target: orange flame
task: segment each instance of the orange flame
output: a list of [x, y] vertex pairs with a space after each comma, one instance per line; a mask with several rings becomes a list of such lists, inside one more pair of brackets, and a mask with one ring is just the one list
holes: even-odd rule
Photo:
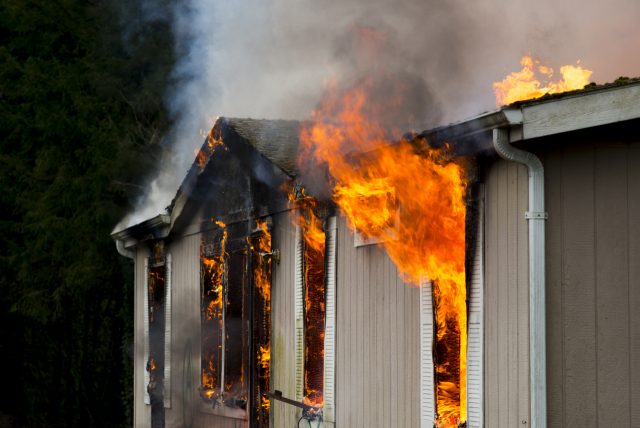
[[[268, 277], [267, 270], [266, 268], [271, 266], [271, 259], [269, 257], [265, 259], [267, 266], [262, 263], [257, 263], [254, 269], [254, 280], [261, 296], [268, 305], [268, 310], [270, 309], [271, 295], [271, 287], [270, 278]], [[247, 236], [247, 240], [252, 250], [258, 253], [267, 253], [271, 252], [271, 235], [267, 227], [267, 223], [265, 221], [257, 220], [257, 225], [256, 229], [264, 232], [255, 240], [253, 246]], [[262, 259], [262, 255], [258, 258]]]
[[[220, 131], [220, 126], [217, 122], [217, 116], [215, 119], [215, 124], [212, 129], [208, 134], [206, 138], [205, 144], [202, 148], [193, 150], [196, 156], [195, 162], [201, 171], [203, 170], [208, 160], [211, 156], [218, 146], [223, 146], [222, 137]], [[202, 129], [201, 132], [202, 135]]]
[[[218, 254], [212, 255], [201, 255], [201, 261], [204, 268], [204, 273], [211, 285], [205, 291], [209, 303], [203, 308], [204, 322], [203, 327], [207, 325], [207, 336], [214, 334], [214, 330], [221, 333], [223, 326], [223, 283], [225, 256], [226, 256], [225, 247], [227, 236], [226, 224], [216, 221], [216, 224], [223, 229], [223, 237], [221, 243], [221, 250]], [[216, 359], [216, 350], [209, 350], [202, 353], [202, 384], [201, 393], [203, 398], [207, 400], [215, 400], [219, 396], [220, 386], [219, 384], [220, 380], [219, 366], [213, 361]]]
[[[520, 61], [523, 68], [520, 72], [513, 72], [501, 82], [495, 82], [493, 85], [496, 96], [496, 101], [497, 107], [510, 104], [517, 101], [521, 101], [540, 97], [546, 94], [562, 93], [568, 91], [582, 89], [589, 84], [589, 78], [593, 72], [588, 70], [584, 70], [579, 66], [575, 67], [569, 65], [561, 67], [561, 72], [564, 78], [556, 83], [550, 82], [546, 86], [542, 87], [540, 81], [535, 79], [534, 62], [530, 56], [526, 56]], [[553, 69], [543, 66], [538, 66], [538, 70], [541, 74], [545, 74], [549, 80], [553, 74]], [[536, 65], [540, 61], [535, 61]]]
[[[269, 379], [270, 373], [270, 346], [268, 345], [264, 347], [260, 346], [258, 362], [262, 369], [261, 374], [265, 379]], [[266, 399], [262, 399], [262, 406], [265, 411], [269, 411], [270, 407], [270, 400]]]
[[[461, 178], [461, 166], [445, 160], [444, 153], [432, 149], [417, 155], [411, 145], [405, 142], [390, 144], [389, 133], [399, 138], [399, 130], [389, 130], [372, 117], [380, 117], [382, 112], [396, 108], [399, 101], [391, 95], [387, 105], [372, 105], [369, 94], [375, 93], [379, 82], [372, 78], [365, 78], [345, 89], [340, 89], [336, 82], [331, 82], [311, 120], [303, 123], [301, 130], [298, 163], [304, 174], [306, 165], [326, 165], [331, 179], [333, 198], [347, 218], [350, 227], [354, 227], [365, 236], [379, 238], [405, 281], [417, 286], [426, 275], [437, 284], [435, 297], [439, 338], [447, 334], [456, 336], [457, 349], [447, 355], [452, 361], [438, 361], [439, 374], [451, 369], [457, 380], [451, 384], [443, 382], [438, 384], [437, 406], [441, 427], [457, 426], [457, 420], [466, 421], [466, 357], [467, 335], [465, 267], [465, 208], [463, 197], [466, 185]], [[348, 159], [345, 153], [364, 153]]]

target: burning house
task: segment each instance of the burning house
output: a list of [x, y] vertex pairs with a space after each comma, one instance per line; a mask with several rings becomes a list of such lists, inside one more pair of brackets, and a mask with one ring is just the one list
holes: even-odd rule
[[[135, 427], [289, 427], [306, 417], [314, 427], [500, 427], [633, 426], [640, 413], [640, 288], [635, 278], [640, 252], [640, 187], [640, 82], [627, 82], [518, 102], [452, 125], [403, 136], [401, 140], [366, 149], [357, 142], [372, 124], [339, 130], [317, 118], [307, 122], [218, 118], [166, 213], [112, 235], [121, 254], [135, 259]], [[330, 197], [304, 182], [299, 170], [313, 163], [332, 190]], [[325, 141], [347, 140], [357, 152], [345, 155]]]

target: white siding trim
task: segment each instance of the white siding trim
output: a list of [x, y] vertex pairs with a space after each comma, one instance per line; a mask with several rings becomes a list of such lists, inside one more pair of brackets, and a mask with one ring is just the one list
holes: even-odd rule
[[165, 352], [164, 381], [164, 408], [171, 408], [171, 294], [172, 280], [172, 261], [171, 254], [166, 254], [165, 271]]
[[334, 215], [326, 220], [325, 232], [326, 236], [325, 251], [325, 332], [324, 355], [324, 388], [323, 397], [324, 401], [323, 410], [324, 427], [333, 427], [335, 423], [335, 367], [336, 363], [335, 359], [336, 355], [335, 345], [336, 321], [336, 268], [337, 258], [336, 254], [337, 224], [337, 219]]
[[147, 370], [147, 363], [149, 359], [149, 293], [148, 289], [149, 283], [149, 259], [147, 256], [144, 260], [144, 270], [145, 274], [144, 278], [144, 300], [143, 304], [144, 312], [144, 352], [143, 365], [142, 369], [144, 374], [144, 382], [143, 386], [144, 390], [144, 400], [145, 404], [150, 404], [150, 399], [147, 387], [148, 387], [150, 380], [150, 374]]
[[484, 220], [484, 202], [481, 198], [478, 202], [478, 222], [477, 239], [468, 299], [469, 305], [467, 364], [467, 427], [472, 428], [484, 428], [484, 365], [483, 361], [484, 341], [484, 261], [483, 246], [484, 238], [483, 228]]
[[420, 368], [421, 375], [420, 384], [420, 428], [432, 428], [434, 423], [435, 409], [435, 393], [434, 370], [433, 353], [434, 331], [433, 292], [432, 281], [424, 275], [421, 280], [420, 301], [420, 339], [421, 343]]
[[296, 395], [295, 400], [301, 402], [303, 398], [304, 368], [304, 321], [303, 317], [304, 313], [303, 308], [304, 299], [303, 276], [303, 261], [304, 253], [302, 231], [300, 224], [297, 224], [295, 238], [295, 282], [294, 286], [295, 294], [295, 325], [296, 329], [295, 342], [295, 361], [296, 383], [295, 387]]

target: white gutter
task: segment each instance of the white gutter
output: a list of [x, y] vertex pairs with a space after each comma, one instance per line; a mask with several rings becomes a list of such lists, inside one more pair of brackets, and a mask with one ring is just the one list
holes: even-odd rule
[[116, 243], [117, 249], [120, 254], [124, 256], [129, 258], [134, 259], [135, 255], [136, 254], [132, 251], [125, 249], [123, 240], [117, 240]]
[[522, 164], [528, 168], [529, 198], [529, 211], [525, 213], [525, 218], [529, 220], [529, 264], [530, 316], [530, 385], [531, 407], [531, 421], [530, 428], [546, 428], [547, 424], [546, 393], [546, 357], [545, 288], [545, 221], [548, 217], [544, 207], [544, 169], [540, 160], [532, 153], [515, 148], [510, 144], [508, 128], [498, 128], [493, 130], [493, 144], [498, 154], [504, 159]]

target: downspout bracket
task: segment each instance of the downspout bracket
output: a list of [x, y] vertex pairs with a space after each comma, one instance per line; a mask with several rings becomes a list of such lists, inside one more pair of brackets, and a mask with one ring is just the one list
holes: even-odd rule
[[525, 219], [530, 220], [547, 220], [548, 218], [548, 213], [546, 212], [531, 212], [527, 211], [526, 213], [525, 211]]

